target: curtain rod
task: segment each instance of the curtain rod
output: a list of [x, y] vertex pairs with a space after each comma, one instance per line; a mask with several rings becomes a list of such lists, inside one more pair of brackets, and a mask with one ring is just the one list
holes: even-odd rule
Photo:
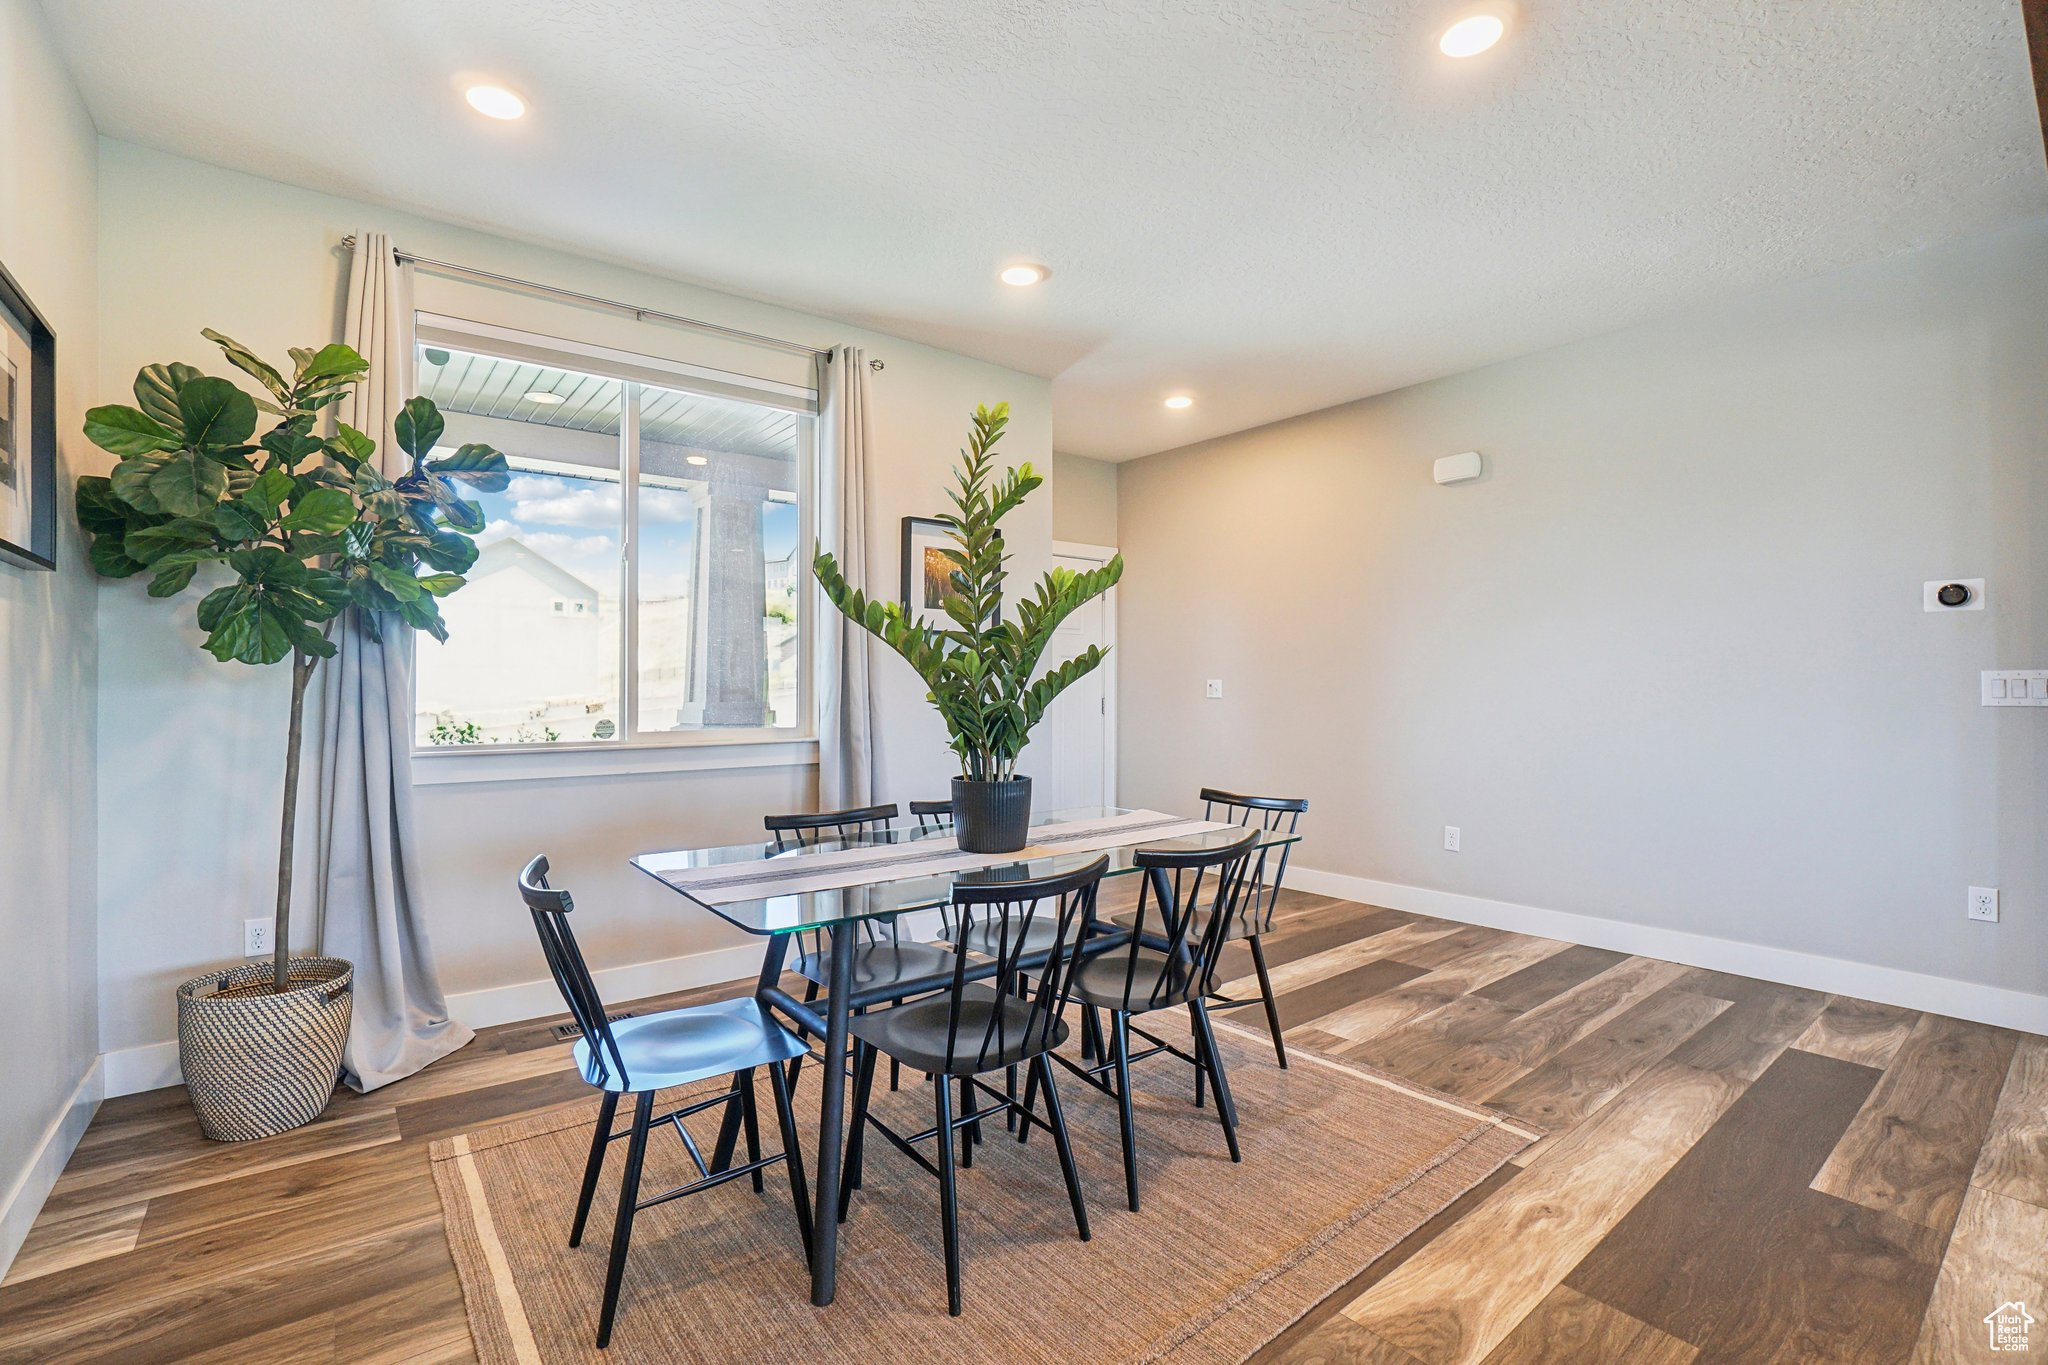
[[[408, 262], [446, 273], [481, 279], [632, 314], [636, 320], [654, 320], [687, 327], [743, 341], [813, 356], [829, 364], [831, 350], [733, 328], [705, 321], [476, 268], [417, 256], [393, 247], [394, 258], [401, 263]], [[354, 251], [357, 238], [351, 233], [342, 239], [342, 245]], [[872, 359], [868, 363], [872, 371], [885, 370], [884, 361]]]

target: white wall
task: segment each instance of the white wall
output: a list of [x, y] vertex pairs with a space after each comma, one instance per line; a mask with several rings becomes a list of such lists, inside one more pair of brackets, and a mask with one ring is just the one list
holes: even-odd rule
[[[213, 325], [267, 355], [338, 337], [345, 233], [384, 229], [406, 250], [817, 344], [860, 343], [887, 366], [874, 377], [873, 570], [879, 592], [895, 590], [899, 518], [943, 509], [942, 487], [976, 402], [1011, 401], [1014, 418], [1001, 449], [1011, 463], [1050, 460], [1049, 382], [893, 338], [547, 250], [110, 141], [101, 143], [102, 398], [118, 397], [144, 362], [182, 360], [224, 371], [198, 329]], [[239, 953], [242, 919], [267, 913], [286, 696], [283, 675], [217, 664], [199, 651], [189, 600], [168, 611], [134, 584], [108, 584], [101, 591], [101, 724], [110, 761], [101, 777], [102, 1025], [106, 1050], [142, 1048], [173, 1037], [175, 983]], [[592, 964], [603, 967], [690, 955], [743, 941], [625, 865], [632, 852], [759, 837], [762, 813], [810, 808], [815, 792], [811, 766], [421, 786], [417, 809], [428, 874], [423, 901], [445, 985], [458, 996], [545, 977], [529, 923], [510, 891], [517, 867], [537, 850], [550, 853], [562, 882], [578, 891], [579, 931]], [[880, 772], [888, 798], [943, 794], [951, 761], [908, 666], [887, 658], [880, 663]], [[1018, 510], [1008, 528], [1020, 571], [1038, 572], [1050, 545], [1051, 498], [1043, 495]]]
[[[2048, 710], [1980, 708], [1977, 670], [2048, 665], [2048, 228], [2040, 224], [1869, 265], [1120, 467], [1124, 800], [1185, 809], [1202, 783], [1311, 798], [1301, 866], [1412, 887], [1763, 946], [1779, 954], [1727, 959], [1816, 972], [1783, 954], [1804, 954], [2039, 995], [2048, 978]], [[1953, 616], [1922, 613], [1923, 579], [1985, 577], [1991, 609]], [[1433, 486], [1432, 459], [1473, 448], [1487, 457], [1482, 482]], [[1965, 921], [1969, 884], [2003, 888], [2002, 924]], [[1992, 1008], [1978, 990], [1941, 989], [1953, 1012]], [[1463, 852], [1443, 851], [1443, 826], [1462, 828]], [[1204, 700], [1203, 679], [1225, 679], [1224, 700]], [[1873, 992], [1919, 986], [1877, 973]]]
[[1053, 496], [1053, 535], [1056, 540], [1085, 544], [1115, 546], [1118, 529], [1118, 466], [1113, 463], [1054, 452], [1048, 487]]
[[54, 574], [0, 565], [0, 864], [0, 944], [8, 971], [0, 996], [0, 1253], [2, 1274], [92, 1110], [96, 1052], [94, 869], [94, 591], [70, 509], [74, 477], [99, 469], [99, 457], [77, 434], [95, 377], [94, 130], [60, 63], [33, 0], [0, 0], [0, 258], [57, 334], [60, 546]]

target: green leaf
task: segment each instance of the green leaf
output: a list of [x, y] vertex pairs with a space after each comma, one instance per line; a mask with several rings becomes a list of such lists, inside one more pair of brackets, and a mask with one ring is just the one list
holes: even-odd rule
[[434, 596], [446, 596], [465, 585], [467, 579], [457, 574], [435, 574], [420, 577], [417, 581], [420, 587]]
[[226, 540], [239, 542], [259, 539], [264, 534], [268, 519], [259, 509], [251, 506], [245, 501], [224, 502], [215, 508], [212, 515], [212, 523], [217, 532]]
[[220, 587], [209, 593], [198, 605], [197, 614], [198, 623], [202, 629], [211, 632], [216, 630], [226, 615], [241, 598], [247, 595], [250, 590], [238, 584]]
[[340, 343], [331, 343], [305, 359], [298, 370], [297, 379], [300, 386], [353, 378], [368, 372], [368, 362], [351, 347]]
[[[287, 424], [274, 429], [261, 438], [260, 446], [280, 458], [288, 468], [326, 450], [327, 441], [295, 428], [295, 424]], [[310, 426], [311, 418], [305, 418], [305, 422]]]
[[110, 479], [102, 476], [83, 476], [77, 482], [75, 500], [76, 512], [82, 528], [93, 534], [123, 534], [128, 526], [128, 511], [113, 491]]
[[502, 492], [510, 483], [510, 470], [504, 455], [489, 445], [478, 443], [465, 443], [455, 454], [428, 462], [428, 469], [452, 478], [458, 479], [483, 492]]
[[166, 365], [160, 364], [147, 366], [138, 372], [133, 388], [138, 404], [145, 413], [175, 430], [181, 428], [183, 419], [177, 404], [177, 391], [185, 383], [202, 375], [194, 366], [176, 362]]
[[126, 578], [142, 572], [147, 566], [125, 553], [123, 537], [117, 534], [102, 534], [94, 536], [88, 552], [89, 559], [97, 573], [107, 578]]
[[212, 549], [215, 533], [210, 521], [193, 518], [180, 518], [161, 525], [133, 530], [127, 536], [124, 548], [131, 557], [152, 566], [165, 557], [203, 546]]
[[380, 563], [373, 562], [368, 566], [375, 583], [399, 603], [409, 602], [420, 598], [426, 590], [424, 584], [410, 572]]
[[123, 458], [178, 449], [181, 443], [176, 432], [142, 411], [123, 405], [108, 405], [89, 409], [84, 428], [87, 438], [103, 449]]
[[128, 457], [122, 460], [111, 473], [110, 484], [115, 495], [131, 506], [148, 513], [161, 513], [163, 509], [150, 489], [150, 480], [168, 461], [168, 457], [160, 454], [148, 454]]
[[227, 380], [202, 376], [187, 381], [179, 387], [177, 397], [186, 443], [195, 447], [237, 446], [253, 434], [258, 415], [250, 396]]
[[220, 464], [188, 449], [175, 454], [149, 477], [147, 489], [164, 510], [180, 516], [205, 516], [226, 491], [227, 473]]
[[454, 495], [451, 490], [435, 499], [442, 515], [449, 525], [459, 531], [472, 535], [485, 529], [486, 519], [482, 507]]
[[357, 506], [351, 494], [338, 489], [321, 487], [306, 493], [296, 501], [281, 524], [286, 531], [303, 531], [319, 534], [337, 533], [357, 519]]
[[434, 403], [430, 399], [416, 396], [405, 403], [394, 424], [395, 435], [401, 448], [416, 461], [422, 460], [434, 447], [445, 430], [445, 422]]
[[286, 471], [273, 467], [263, 472], [242, 495], [243, 500], [253, 507], [262, 508], [267, 518], [275, 517], [294, 488], [293, 478]]
[[420, 551], [421, 558], [435, 569], [458, 574], [466, 573], [474, 564], [478, 556], [478, 548], [470, 538], [457, 532], [441, 531], [431, 537], [427, 546]]
[[279, 372], [232, 339], [212, 329], [202, 329], [202, 336], [219, 346], [229, 361], [262, 383], [266, 389], [281, 400], [288, 397], [289, 387]]
[[327, 442], [329, 452], [353, 471], [359, 466], [370, 464], [375, 454], [375, 443], [369, 436], [345, 423], [337, 423], [336, 435]]
[[157, 598], [173, 597], [189, 585], [197, 570], [197, 565], [188, 563], [164, 569], [157, 573], [148, 586], [148, 595]]

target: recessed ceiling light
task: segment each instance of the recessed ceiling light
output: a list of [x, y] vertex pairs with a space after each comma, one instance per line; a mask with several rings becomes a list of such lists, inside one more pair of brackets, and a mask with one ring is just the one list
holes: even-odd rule
[[550, 406], [559, 405], [565, 402], [565, 396], [556, 393], [545, 391], [529, 391], [524, 396], [527, 401], [540, 405]]
[[702, 467], [708, 465], [709, 462], [707, 457], [699, 455], [691, 455], [686, 457], [686, 461], [689, 465]]
[[1164, 399], [1164, 406], [1171, 409], [1185, 409], [1192, 405], [1193, 399], [1186, 395], [1175, 395]]
[[501, 120], [517, 119], [526, 112], [526, 104], [522, 97], [505, 87], [488, 84], [470, 86], [465, 93], [466, 100], [475, 110], [488, 117]]
[[1464, 58], [1477, 55], [1493, 47], [1505, 33], [1505, 21], [1496, 13], [1478, 13], [1457, 21], [1444, 31], [1439, 40], [1439, 48], [1445, 55], [1455, 58]]
[[1017, 287], [1029, 287], [1043, 282], [1051, 273], [1047, 267], [1033, 263], [1020, 263], [1004, 268], [999, 275], [1000, 280], [1005, 284]]

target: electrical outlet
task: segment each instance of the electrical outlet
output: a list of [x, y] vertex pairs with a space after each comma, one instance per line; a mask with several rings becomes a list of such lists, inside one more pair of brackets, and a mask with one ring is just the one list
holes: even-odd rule
[[244, 922], [244, 956], [255, 957], [269, 956], [274, 950], [274, 921], [269, 918], [250, 918]]
[[1444, 829], [1444, 850], [1455, 852], [1460, 851], [1461, 837], [1461, 831], [1459, 827], [1447, 826]]
[[1998, 888], [1970, 887], [1968, 891], [1967, 912], [1969, 919], [1978, 921], [1999, 922], [1999, 895]]
[[1220, 699], [1223, 695], [1223, 683], [1221, 679], [1209, 679], [1206, 683], [1206, 697], [1210, 699]]

